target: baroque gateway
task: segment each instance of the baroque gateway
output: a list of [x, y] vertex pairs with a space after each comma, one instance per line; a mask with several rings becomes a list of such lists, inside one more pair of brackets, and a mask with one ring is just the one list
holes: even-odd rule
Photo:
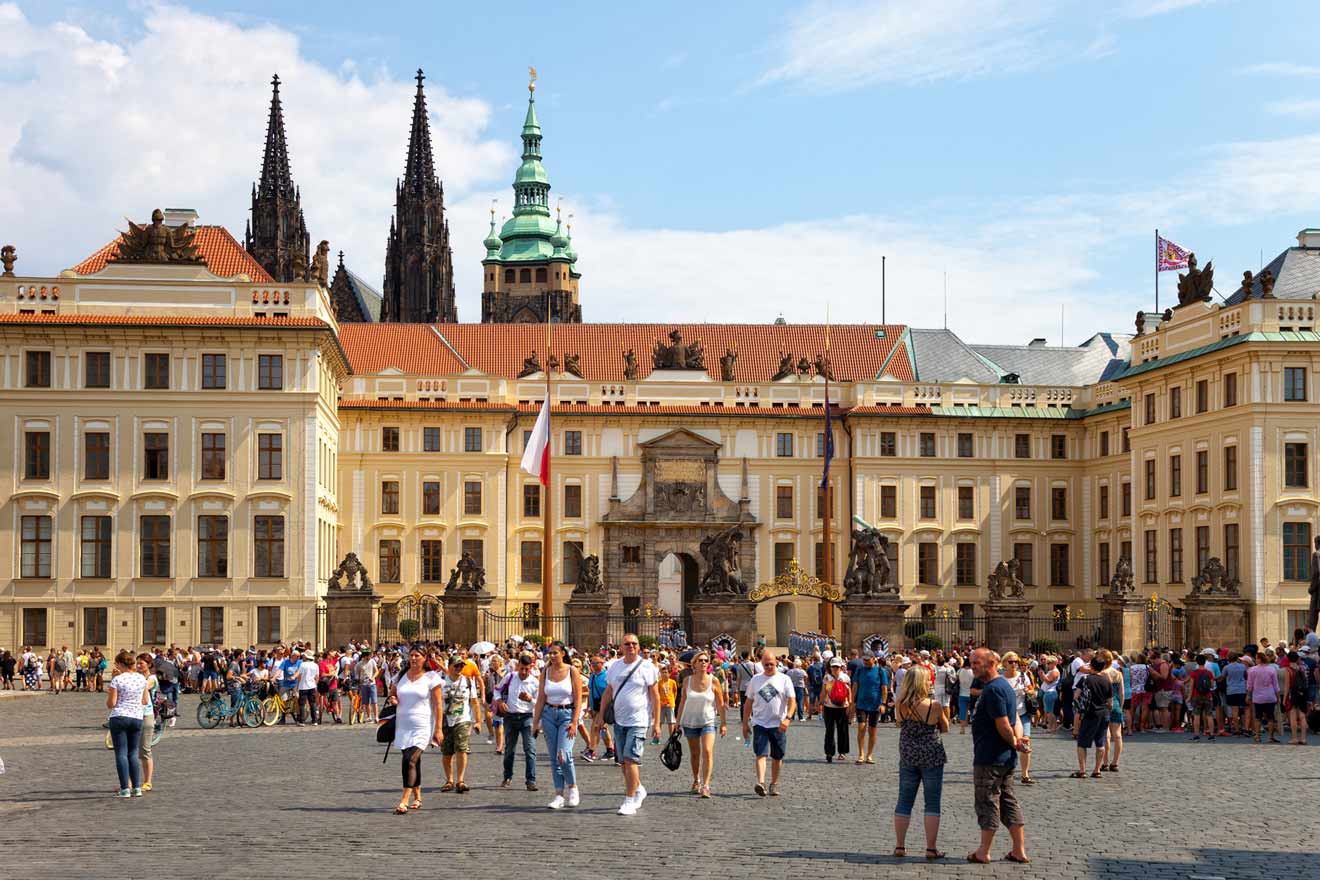
[[[1093, 611], [1123, 558], [1138, 596], [1181, 600], [1200, 571], [1238, 582], [1259, 635], [1282, 637], [1304, 618], [1317, 499], [1317, 294], [1320, 290], [1320, 230], [1309, 229], [1223, 303], [1194, 295], [1210, 281], [1193, 269], [1176, 309], [1138, 315], [1135, 335], [1098, 333], [1077, 346], [969, 344], [949, 332], [892, 325], [832, 326], [807, 325], [580, 324], [577, 258], [566, 226], [550, 219], [539, 123], [529, 101], [513, 218], [484, 241], [483, 323], [378, 323], [382, 298], [342, 265], [329, 282], [328, 242], [313, 253], [291, 176], [277, 95], [247, 246], [188, 211], [162, 211], [55, 278], [16, 272], [17, 251], [6, 246], [0, 283], [0, 398], [8, 465], [0, 518], [0, 644], [19, 645], [255, 644], [317, 636], [317, 613], [340, 559], [355, 552], [387, 603], [415, 593], [439, 593], [465, 553], [483, 569], [498, 612], [540, 614], [542, 552], [553, 554], [555, 614], [570, 596], [582, 557], [595, 555], [612, 609], [683, 611], [709, 572], [701, 550], [708, 535], [737, 532], [735, 565], [750, 586], [802, 565], [837, 586], [848, 557], [847, 529], [833, 529], [832, 572], [822, 571], [820, 474], [827, 384], [835, 421], [833, 521], [861, 518], [888, 540], [891, 580], [922, 613], [964, 616], [986, 599], [997, 562], [1010, 558], [1036, 615]], [[453, 314], [448, 241], [423, 112], [417, 110], [391, 253], [416, 248], [418, 258], [391, 264], [384, 318]], [[553, 399], [553, 531], [543, 535], [540, 486], [518, 464], [547, 384]], [[790, 627], [814, 628], [817, 598], [792, 594], [758, 606], [757, 630], [774, 644]], [[558, 322], [547, 350], [543, 320]]]

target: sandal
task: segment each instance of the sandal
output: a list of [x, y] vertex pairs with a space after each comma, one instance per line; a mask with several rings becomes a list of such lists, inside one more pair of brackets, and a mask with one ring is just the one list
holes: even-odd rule
[[408, 813], [408, 807], [403, 804], [399, 804], [395, 809], [395, 814], [402, 815]]
[[946, 858], [946, 853], [937, 849], [931, 848], [927, 848], [925, 851], [925, 858], [928, 860], [936, 860]]
[[455, 786], [453, 782], [446, 782], [440, 789], [441, 792], [450, 792], [454, 790]]
[[465, 783], [459, 783], [456, 787], [456, 791], [461, 794], [469, 793], [470, 787]]
[[893, 856], [896, 858], [906, 858], [906, 849], [903, 847], [896, 847], [893, 851]]
[[1079, 771], [1075, 771], [1070, 774], [1070, 778], [1078, 779], [1082, 779], [1086, 778], [1086, 773]]
[[1111, 763], [1108, 768], [1109, 772], [1118, 772], [1119, 768], [1117, 764]]
[[1099, 771], [1093, 771], [1091, 774], [1091, 778], [1101, 778], [1103, 774]]
[[982, 859], [976, 857], [975, 853], [970, 853], [966, 855], [966, 860], [971, 863], [980, 864], [990, 864], [990, 858]]
[[417, 811], [421, 810], [422, 806], [422, 802], [418, 799], [409, 805], [409, 811]]
[[1029, 776], [1021, 778], [1021, 784], [1026, 785], [1033, 785], [1037, 784], [1037, 780], [1033, 777]]
[[1010, 852], [1004, 856], [1004, 860], [1007, 861], [1023, 864], [1028, 864], [1031, 860], [1028, 858], [1019, 857]]
[[873, 757], [868, 757], [865, 761], [866, 764], [870, 764], [872, 765], [876, 763]]

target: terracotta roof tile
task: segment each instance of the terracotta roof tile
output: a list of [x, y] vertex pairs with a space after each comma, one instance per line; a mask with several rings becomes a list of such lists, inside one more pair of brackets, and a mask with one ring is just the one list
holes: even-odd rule
[[[579, 353], [584, 377], [587, 381], [623, 381], [623, 351], [634, 349], [641, 379], [651, 374], [653, 346], [677, 328], [687, 342], [702, 341], [707, 375], [719, 380], [719, 357], [732, 347], [739, 356], [734, 368], [735, 382], [766, 382], [776, 372], [782, 352], [813, 360], [825, 347], [825, 325], [703, 324], [567, 324], [554, 327], [551, 347], [556, 354]], [[465, 369], [443, 343], [448, 342], [466, 364], [486, 374], [514, 379], [532, 350], [541, 350], [544, 363], [545, 325], [528, 324], [434, 324], [435, 345], [418, 328], [432, 331], [429, 325], [370, 324], [342, 326], [341, 338], [357, 373], [373, 373], [392, 366], [410, 374], [433, 375], [451, 374]], [[888, 356], [894, 354], [887, 371], [903, 382], [914, 379], [905, 346], [894, 351], [903, 327], [895, 325], [838, 325], [830, 327], [831, 359], [836, 378], [843, 381], [873, 380]]]
[[[757, 407], [665, 405], [657, 406], [585, 404], [554, 404], [551, 415], [588, 415], [601, 416], [624, 415], [671, 415], [717, 417], [758, 417], [823, 419], [823, 409], [819, 407], [789, 407], [785, 408]], [[510, 405], [506, 403], [415, 400], [398, 401], [363, 398], [341, 398], [338, 405], [341, 410], [442, 411], [497, 411], [535, 416], [539, 411], [540, 403]], [[834, 411], [836, 417], [846, 414], [848, 410], [835, 406]]]
[[926, 406], [895, 406], [870, 405], [853, 407], [847, 411], [849, 415], [870, 415], [883, 416], [906, 415], [933, 415], [932, 410]]
[[[213, 225], [199, 225], [195, 227], [194, 241], [210, 272], [218, 277], [229, 278], [244, 272], [256, 283], [274, 284], [273, 278], [243, 248], [224, 227]], [[90, 275], [101, 271], [107, 264], [109, 257], [117, 252], [119, 241], [118, 237], [72, 268], [77, 275]]]
[[0, 324], [37, 324], [74, 326], [83, 325], [237, 327], [305, 327], [330, 329], [330, 325], [318, 318], [307, 316], [297, 316], [270, 318], [226, 315], [212, 316], [154, 314], [139, 314], [129, 315], [82, 313], [63, 313], [54, 315], [0, 314]]

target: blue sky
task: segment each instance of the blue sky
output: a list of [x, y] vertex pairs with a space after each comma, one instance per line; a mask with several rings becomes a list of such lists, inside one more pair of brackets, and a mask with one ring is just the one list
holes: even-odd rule
[[[449, 194], [462, 319], [478, 314], [480, 242], [492, 196], [507, 210], [529, 63], [540, 71], [537, 96], [551, 181], [574, 218], [587, 320], [820, 320], [827, 300], [836, 320], [879, 320], [877, 257], [888, 256], [889, 320], [938, 327], [944, 271], [948, 272], [950, 327], [972, 341], [1058, 340], [1061, 303], [1069, 343], [1098, 330], [1130, 330], [1134, 310], [1153, 305], [1153, 227], [1216, 263], [1221, 293], [1320, 219], [1320, 23], [1304, 4], [1182, 0], [1099, 4], [987, 0], [922, 4], [878, 2], [659, 4], [258, 3], [220, 0], [179, 5], [133, 4], [124, 9], [40, 2], [0, 8], [18, 41], [0, 52], [0, 74], [19, 109], [0, 129], [14, 207], [0, 212], [30, 271], [57, 271], [109, 237], [124, 214], [146, 214], [152, 201], [196, 204], [204, 218], [242, 232], [248, 186], [258, 170], [269, 73], [281, 71], [294, 168], [314, 238], [328, 237], [368, 279], [379, 279], [394, 177], [402, 171], [413, 69], [425, 67], [441, 174]], [[116, 118], [93, 135], [87, 125], [99, 112]], [[206, 158], [183, 169], [170, 159], [192, 154]], [[1168, 273], [1161, 287], [1170, 298], [1177, 276]]]

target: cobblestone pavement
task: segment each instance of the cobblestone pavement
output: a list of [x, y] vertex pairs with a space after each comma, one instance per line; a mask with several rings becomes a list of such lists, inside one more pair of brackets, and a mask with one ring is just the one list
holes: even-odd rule
[[[1019, 791], [1028, 818], [1028, 849], [1034, 864], [970, 867], [961, 858], [975, 843], [969, 736], [949, 735], [940, 845], [951, 855], [947, 863], [924, 862], [918, 811], [906, 860], [891, 857], [897, 733], [883, 727], [875, 766], [824, 764], [820, 723], [797, 724], [790, 735], [782, 798], [757, 798], [751, 789], [751, 755], [732, 734], [718, 745], [713, 800], [691, 798], [687, 765], [671, 774], [658, 763], [658, 748], [648, 746], [643, 778], [651, 795], [637, 817], [619, 817], [620, 781], [612, 765], [578, 763], [583, 802], [577, 810], [550, 813], [545, 807], [552, 795], [548, 765], [540, 760], [537, 793], [524, 791], [519, 762], [513, 789], [501, 790], [497, 755], [476, 736], [467, 795], [442, 794], [439, 749], [429, 750], [424, 761], [425, 807], [420, 813], [395, 816], [400, 764], [393, 752], [384, 766], [370, 726], [203, 731], [195, 728], [196, 697], [185, 697], [181, 720], [157, 746], [156, 789], [139, 800], [115, 801], [113, 759], [104, 746], [102, 697], [76, 694], [0, 703], [0, 751], [9, 772], [0, 778], [0, 877], [317, 877], [409, 876], [424, 871], [467, 878], [624, 876], [801, 878], [821, 875], [1064, 878], [1120, 877], [1195, 880], [1320, 876], [1316, 798], [1320, 750], [1242, 742], [1190, 743], [1185, 736], [1147, 735], [1129, 743], [1119, 773], [1100, 780], [1069, 780], [1075, 750], [1065, 737], [1036, 736], [1033, 771], [1042, 784]], [[1008, 850], [1002, 831], [995, 857]]]

